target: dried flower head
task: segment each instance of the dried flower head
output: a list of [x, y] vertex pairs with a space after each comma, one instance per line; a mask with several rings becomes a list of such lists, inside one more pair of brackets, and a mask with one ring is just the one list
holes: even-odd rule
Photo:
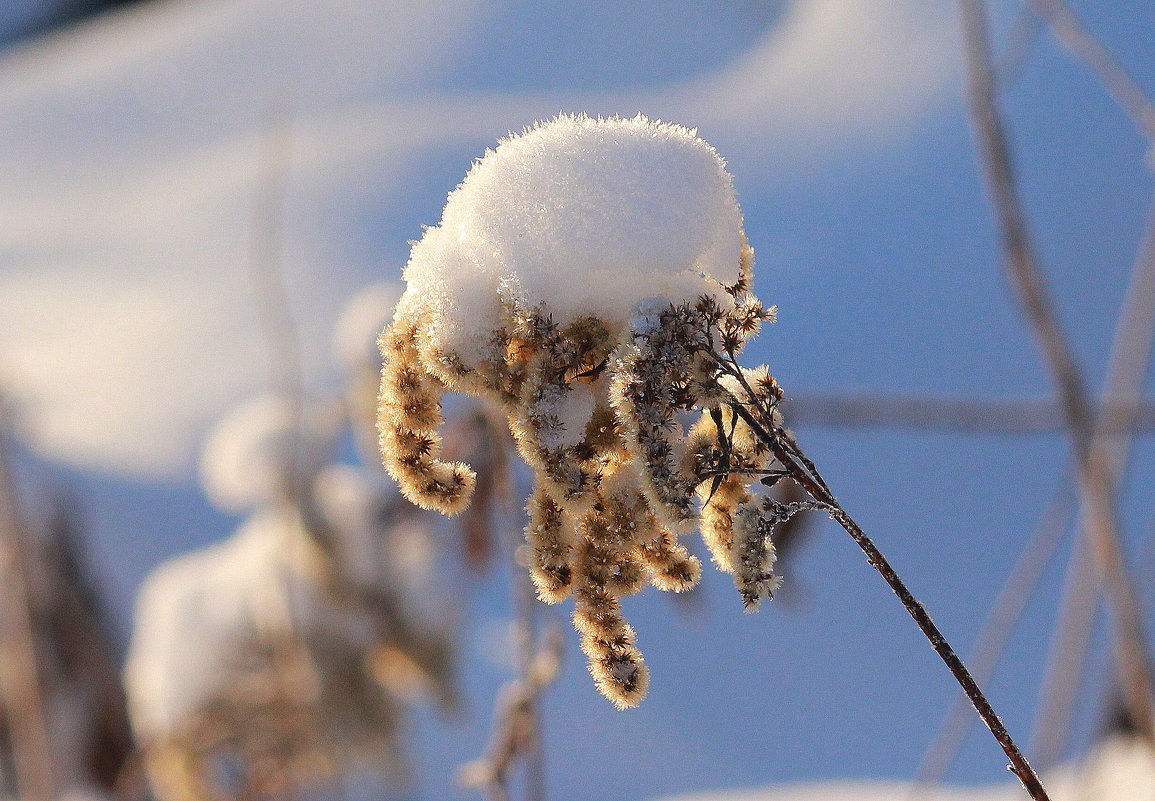
[[[622, 615], [621, 599], [648, 584], [677, 593], [691, 588], [700, 576], [700, 562], [679, 543], [679, 533], [700, 525], [717, 566], [735, 574], [748, 605], [774, 589], [772, 545], [756, 523], [737, 526], [753, 500], [748, 487], [769, 457], [744, 425], [719, 408], [727, 396], [715, 354], [734, 354], [774, 315], [750, 293], [753, 261], [729, 174], [717, 153], [690, 129], [649, 120], [563, 116], [505, 140], [477, 163], [449, 198], [440, 223], [415, 243], [405, 272], [406, 290], [379, 343], [385, 359], [378, 420], [383, 461], [411, 502], [454, 515], [467, 506], [476, 477], [467, 465], [440, 458], [440, 397], [446, 389], [486, 397], [504, 409], [520, 453], [535, 473], [526, 537], [532, 554], [530, 571], [541, 599], [552, 604], [573, 596], [575, 620], [596, 686], [620, 708], [636, 706], [650, 680], [633, 631]], [[759, 393], [778, 402], [778, 387], [765, 372], [742, 375]], [[683, 416], [704, 409], [702, 421], [685, 431]]]

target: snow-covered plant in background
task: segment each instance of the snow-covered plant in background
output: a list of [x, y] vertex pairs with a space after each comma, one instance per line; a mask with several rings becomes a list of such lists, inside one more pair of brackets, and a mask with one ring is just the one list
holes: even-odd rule
[[379, 281], [365, 286], [349, 299], [341, 310], [333, 330], [331, 342], [332, 356], [341, 373], [345, 410], [361, 459], [367, 464], [377, 464], [377, 438], [375, 424], [381, 360], [376, 343], [378, 334], [389, 319], [403, 289], [394, 281]]
[[400, 735], [404, 704], [417, 692], [432, 693], [445, 705], [454, 705], [450, 647], [444, 633], [411, 615], [407, 587], [415, 574], [398, 544], [414, 540], [411, 529], [427, 531], [417, 514], [381, 472], [329, 462], [333, 441], [341, 429], [341, 415], [326, 404], [296, 404], [268, 396], [248, 401], [222, 420], [207, 440], [200, 470], [207, 494], [223, 510], [249, 513], [237, 531], [221, 543], [171, 559], [150, 575], [142, 591], [126, 671], [126, 684], [134, 728], [144, 747], [153, 790], [165, 801], [292, 794], [319, 781], [360, 768], [403, 777], [404, 758]]
[[[767, 368], [746, 369], [736, 361], [740, 349], [775, 314], [752, 295], [753, 259], [730, 177], [720, 156], [692, 130], [639, 117], [602, 119], [564, 115], [505, 140], [478, 161], [446, 202], [441, 221], [414, 244], [404, 275], [407, 287], [379, 342], [384, 358], [378, 424], [383, 461], [413, 503], [452, 515], [466, 508], [477, 477], [468, 466], [441, 456], [441, 395], [447, 389], [489, 398], [504, 410], [521, 455], [536, 475], [526, 531], [533, 579], [542, 600], [554, 603], [573, 596], [575, 624], [598, 689], [619, 707], [637, 706], [647, 690], [648, 673], [619, 600], [650, 582], [662, 589], [682, 591], [698, 580], [699, 564], [679, 542], [679, 534], [698, 526], [717, 566], [732, 574], [748, 609], [775, 590], [773, 530], [801, 511], [824, 510], [847, 531], [895, 592], [962, 687], [1010, 759], [1012, 769], [1036, 801], [1048, 798], [1042, 785], [960, 659], [877, 547], [839, 502], [788, 431], [778, 410], [783, 393]], [[786, 477], [810, 497], [787, 504], [750, 487], [772, 487]]]

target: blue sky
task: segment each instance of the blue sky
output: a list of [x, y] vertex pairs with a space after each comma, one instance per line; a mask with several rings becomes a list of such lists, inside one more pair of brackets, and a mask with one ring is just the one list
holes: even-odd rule
[[[999, 267], [997, 243], [979, 180], [960, 96], [956, 54], [935, 50], [926, 85], [882, 69], [888, 88], [875, 109], [821, 96], [857, 84], [818, 81], [791, 107], [741, 115], [722, 103], [727, 86], [698, 83], [757, 49], [793, 11], [805, 4], [736, 2], [639, 3], [621, 12], [614, 3], [460, 3], [424, 25], [440, 25], [435, 56], [420, 64], [386, 52], [380, 74], [362, 53], [315, 60], [316, 84], [301, 90], [302, 150], [311, 146], [312, 114], [331, 109], [385, 109], [363, 134], [389, 136], [408, 124], [438, 127], [403, 131], [403, 144], [358, 150], [301, 168], [300, 194], [290, 197], [288, 242], [308, 254], [290, 266], [307, 335], [323, 353], [325, 328], [340, 300], [368, 278], [395, 276], [422, 224], [436, 223], [445, 196], [487, 144], [551, 111], [685, 111], [728, 159], [756, 252], [758, 294], [779, 307], [779, 318], [746, 353], [747, 362], [769, 362], [787, 392], [903, 392], [998, 397], [1047, 394], [1051, 386]], [[831, 777], [908, 777], [955, 691], [953, 683], [894, 598], [845, 535], [816, 520], [815, 532], [785, 579], [795, 589], [753, 616], [743, 615], [728, 579], [707, 569], [702, 607], [689, 615], [652, 589], [626, 604], [654, 676], [643, 707], [620, 714], [595, 693], [571, 636], [565, 673], [545, 704], [551, 798], [639, 800], [687, 791]], [[0, 140], [33, 157], [18, 171], [17, 187], [62, 186], [33, 196], [51, 212], [92, 201], [115, 187], [81, 151], [86, 129], [98, 133], [91, 145], [128, 170], [168, 177], [169, 152], [228, 154], [229, 130], [243, 144], [254, 129], [264, 76], [251, 60], [290, 44], [251, 41], [277, 3], [239, 3], [231, 35], [220, 3], [157, 5], [152, 25], [98, 28], [0, 58]], [[846, 506], [875, 537], [958, 648], [965, 649], [1067, 465], [1065, 442], [1050, 436], [1000, 437], [806, 429], [798, 436]], [[1146, 144], [1086, 70], [1044, 34], [1003, 99], [1024, 196], [1060, 315], [1093, 387], [1100, 385], [1113, 325], [1152, 190]], [[74, 450], [52, 433], [28, 437], [42, 470], [71, 485], [90, 514], [96, 558], [125, 626], [135, 584], [164, 556], [223, 537], [236, 522], [211, 510], [178, 457], [148, 463], [129, 447], [101, 464], [102, 440]], [[81, 270], [102, 299], [146, 275], [152, 240], [121, 238], [125, 251], [80, 235], [53, 251], [51, 225], [0, 226], [1, 288], [39, 286]], [[470, 715], [453, 724], [421, 712], [415, 727], [424, 798], [457, 798], [448, 768], [476, 755], [485, 742], [490, 700], [506, 672], [485, 658], [480, 635], [466, 657]], [[1014, 734], [1028, 732], [1062, 569], [1054, 566], [1020, 627], [991, 693]], [[1077, 3], [1078, 11], [1147, 89], [1155, 92], [1155, 6]], [[156, 138], [143, 134], [150, 120], [123, 112], [118, 91], [167, 50], [190, 71], [157, 78]], [[1124, 506], [1131, 552], [1149, 535], [1154, 450], [1146, 440], [1137, 450]], [[499, 572], [467, 589], [465, 616], [487, 631], [508, 615], [508, 577]], [[1003, 757], [988, 737], [975, 733], [951, 777], [964, 783], [1002, 780]], [[187, 441], [247, 385], [214, 395], [192, 379], [183, 390], [202, 416], [184, 425]], [[245, 371], [244, 328], [223, 327], [217, 371]], [[1106, 660], [1094, 659], [1081, 722], [1083, 744], [1093, 729]], [[947, 27], [935, 48], [955, 48], [951, 5], [928, 1], [921, 25]], [[208, 245], [209, 256], [187, 259], [187, 278], [210, 275], [232, 251]], [[81, 127], [54, 144], [32, 143], [30, 131], [63, 121]], [[243, 281], [220, 283], [225, 309], [246, 309]], [[123, 252], [141, 260], [141, 272], [116, 272], [106, 256]], [[214, 72], [245, 70], [229, 103]], [[0, 344], [26, 342], [30, 330], [0, 323]], [[867, 13], [907, 15], [920, 5], [886, 1]], [[995, 35], [1005, 32], [1019, 5], [999, 3]], [[99, 47], [94, 79], [71, 51]], [[80, 255], [74, 271], [47, 262], [51, 252]], [[209, 229], [191, 228], [179, 241], [192, 253]], [[140, 68], [107, 66], [121, 44]], [[124, 375], [147, 368], [148, 353], [133, 351]], [[80, 188], [74, 196], [60, 176], [74, 163]], [[165, 428], [150, 422], [143, 429], [160, 444]], [[172, 398], [147, 396], [152, 408], [168, 409]], [[221, 235], [242, 242], [244, 231], [224, 225]], [[326, 71], [349, 81], [327, 88]], [[185, 354], [158, 348], [157, 360]], [[170, 78], [185, 88], [165, 94]]]

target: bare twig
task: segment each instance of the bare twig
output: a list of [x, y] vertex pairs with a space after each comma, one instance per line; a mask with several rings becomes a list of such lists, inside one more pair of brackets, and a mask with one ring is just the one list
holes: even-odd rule
[[[1153, 201], [1116, 329], [1094, 435], [1099, 447], [1109, 448], [1112, 472], [1120, 476], [1128, 459], [1129, 446], [1138, 427], [1142, 392], [1155, 333], [1155, 205]], [[1089, 642], [1099, 585], [1095, 576], [1082, 561], [1089, 558], [1082, 537], [1073, 550], [1054, 631], [1046, 675], [1040, 689], [1038, 710], [1031, 740], [1037, 763], [1046, 766], [1056, 762], [1070, 729], [1076, 692]], [[987, 621], [970, 659], [981, 684], [986, 684], [1027, 597], [1026, 589], [1036, 584], [1069, 516], [1067, 508], [1070, 489], [1064, 480], [1008, 580]], [[916, 775], [916, 786], [940, 783], [963, 742], [969, 723], [964, 699], [958, 698], [929, 748]]]
[[[501, 689], [495, 702], [494, 727], [490, 742], [483, 757], [460, 768], [459, 777], [463, 785], [483, 790], [491, 801], [508, 801], [510, 797], [508, 786], [508, 774], [518, 760], [530, 753], [539, 737], [536, 709], [541, 695], [552, 685], [560, 668], [563, 639], [559, 628], [555, 624], [535, 647], [533, 657], [523, 675], [509, 682]], [[532, 776], [529, 792], [534, 793]]]
[[[546, 801], [546, 775], [541, 733], [540, 697], [555, 680], [559, 668], [562, 643], [560, 629], [553, 625], [544, 636], [539, 636], [537, 619], [538, 603], [532, 582], [526, 572], [518, 570], [513, 584], [514, 634], [518, 675], [500, 690], [495, 705], [492, 735], [484, 756], [463, 766], [460, 772], [462, 784], [482, 790], [491, 801], [510, 800], [509, 775], [519, 763], [524, 766], [525, 801]], [[479, 449], [485, 451], [481, 460], [485, 468], [485, 495], [497, 500], [501, 513], [474, 521], [473, 527], [488, 525], [510, 533], [509, 549], [516, 563], [522, 550], [520, 531], [507, 523], [513, 519], [518, 505], [514, 499], [515, 483], [508, 456], [514, 446], [502, 422], [483, 411], [470, 418]], [[478, 491], [484, 487], [479, 479]]]
[[303, 435], [305, 396], [300, 336], [283, 270], [283, 247], [285, 198], [291, 155], [291, 126], [287, 111], [270, 104], [266, 110], [261, 131], [261, 145], [252, 210], [251, 250], [249, 264], [256, 311], [268, 351], [270, 383], [273, 389], [288, 405], [296, 438], [286, 488], [289, 502], [299, 506], [299, 501], [307, 495], [306, 478], [302, 469], [305, 460]]
[[1028, 0], [1031, 7], [1046, 20], [1060, 42], [1093, 70], [1108, 92], [1120, 105], [1147, 139], [1155, 141], [1155, 105], [1139, 85], [1127, 72], [1108, 49], [1083, 24], [1063, 0]]
[[[1155, 337], [1155, 203], [1154, 199], [1149, 207], [1147, 222], [1120, 315], [1108, 363], [1105, 392], [1118, 400], [1119, 428], [1109, 427], [1101, 414], [1093, 436], [1095, 447], [1106, 453], [1111, 474], [1121, 476], [1129, 459], [1132, 438], [1126, 435], [1137, 417], [1141, 394], [1149, 368], [1151, 351]], [[1074, 563], [1068, 571], [1063, 597], [1055, 627], [1055, 642], [1048, 660], [1048, 667], [1040, 693], [1040, 712], [1036, 722], [1033, 740], [1038, 744], [1041, 764], [1049, 764], [1058, 758], [1066, 742], [1072, 722], [1076, 692], [1088, 648], [1100, 586], [1098, 577]], [[1071, 559], [1086, 558], [1085, 548], [1077, 547]]]
[[1045, 672], [1039, 689], [1030, 743], [1039, 765], [1053, 766], [1060, 758], [1067, 742], [1076, 699], [1099, 602], [1099, 584], [1084, 537], [1075, 541], [1068, 563], [1058, 610], [1052, 631]]
[[828, 511], [831, 517], [842, 526], [865, 554], [869, 563], [884, 578], [964, 691], [982, 720], [988, 727], [1010, 761], [1009, 767], [1035, 801], [1049, 801], [1049, 797], [1035, 773], [965, 665], [925, 610], [868, 535], [839, 503], [811, 461], [805, 457], [791, 435], [775, 421], [774, 409], [764, 407], [750, 388], [732, 353], [728, 357], [714, 356], [717, 367], [742, 385], [743, 398], [730, 393], [727, 402], [733, 413], [742, 419], [782, 466], [786, 474]]
[[1094, 441], [1094, 423], [1089, 397], [1069, 346], [1061, 330], [1032, 247], [1018, 195], [1005, 135], [996, 105], [987, 34], [985, 3], [980, 0], [959, 0], [966, 55], [969, 103], [975, 137], [1002, 237], [1006, 265], [1058, 388], [1071, 438], [1077, 476], [1087, 524], [1085, 531], [1112, 608], [1115, 650], [1125, 700], [1140, 732], [1155, 743], [1155, 721], [1152, 714], [1152, 671], [1137, 596], [1128, 573], [1118, 534], [1114, 481], [1109, 461]]
[[8, 459], [3, 415], [0, 408], [0, 576], [4, 577], [2, 601], [8, 605], [10, 626], [0, 642], [4, 647], [0, 654], [9, 673], [0, 702], [8, 720], [17, 780], [17, 796], [32, 801], [50, 801], [55, 797], [51, 737], [41, 683], [42, 663], [36, 639], [32, 592], [28, 582], [29, 568], [27, 530], [19, 510], [14, 479]]
[[288, 399], [300, 398], [303, 393], [299, 335], [284, 277], [282, 265], [285, 191], [291, 152], [288, 118], [281, 110], [271, 107], [266, 112], [261, 139], [261, 151], [253, 210], [251, 250], [249, 262], [256, 305], [269, 353], [271, 385]]
[[996, 81], [999, 89], [1006, 89], [1017, 79], [1026, 63], [1030, 53], [1045, 25], [1039, 17], [1028, 8], [1022, 8], [1012, 26], [1002, 53], [998, 60], [996, 71]]

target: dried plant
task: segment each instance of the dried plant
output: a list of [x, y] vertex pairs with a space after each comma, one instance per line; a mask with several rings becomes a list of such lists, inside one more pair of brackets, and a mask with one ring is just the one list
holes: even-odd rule
[[[383, 461], [413, 503], [454, 515], [466, 508], [477, 477], [467, 465], [440, 457], [440, 397], [446, 389], [485, 397], [504, 410], [521, 454], [535, 473], [526, 537], [532, 553], [530, 571], [542, 600], [554, 603], [573, 596], [575, 620], [596, 686], [619, 707], [637, 706], [647, 690], [649, 675], [619, 601], [648, 582], [677, 592], [696, 582], [700, 567], [679, 542], [680, 533], [698, 526], [717, 566], [731, 574], [748, 609], [775, 590], [773, 531], [802, 511], [822, 509], [846, 529], [898, 595], [1007, 753], [1015, 772], [1034, 799], [1047, 799], [1043, 787], [961, 661], [877, 548], [840, 504], [784, 425], [778, 407], [784, 395], [767, 368], [745, 369], [736, 360], [741, 347], [774, 315], [750, 293], [753, 263], [728, 175], [716, 153], [689, 130], [640, 118], [601, 120], [565, 116], [508, 139], [478, 162], [447, 203], [441, 223], [415, 244], [406, 272], [407, 290], [379, 342], [384, 357], [378, 425]], [[809, 497], [785, 504], [760, 491], [788, 477]], [[682, 423], [691, 412], [701, 415], [687, 430]]]
[[[730, 283], [692, 281], [695, 289], [713, 288], [696, 303], [667, 311], [664, 299], [634, 310], [633, 324], [579, 311], [561, 322], [550, 305], [500, 293], [491, 298], [499, 326], [490, 331], [480, 360], [452, 346], [430, 298], [409, 288], [395, 322], [382, 335], [383, 371], [380, 416], [381, 445], [386, 464], [411, 502], [450, 514], [461, 512], [470, 500], [477, 476], [466, 464], [440, 459], [440, 395], [447, 388], [483, 396], [503, 408], [521, 455], [534, 470], [535, 486], [529, 501], [528, 542], [533, 552], [531, 574], [541, 598], [552, 604], [572, 596], [583, 648], [599, 689], [621, 707], [635, 706], [645, 694], [649, 678], [633, 631], [621, 614], [620, 598], [638, 591], [647, 581], [664, 590], [683, 591], [696, 583], [701, 567], [676, 536], [696, 520], [694, 493], [699, 480], [694, 464], [696, 433], [679, 438], [673, 432], [674, 416], [719, 396], [711, 365], [698, 351], [696, 322], [708, 316], [717, 339], [737, 349], [772, 315], [748, 291], [753, 254], [743, 237], [729, 179], [714, 151], [684, 129], [635, 120], [604, 124], [567, 118], [579, 134], [596, 139], [607, 130], [655, 132], [705, 165], [724, 208], [707, 212], [734, 224]], [[711, 518], [709, 539], [716, 560], [724, 569], [741, 572], [747, 588], [773, 558], [769, 554], [758, 564], [729, 554], [731, 524], [725, 511]], [[731, 479], [718, 501], [719, 506], [740, 491]], [[525, 138], [549, 136], [545, 125]], [[437, 235], [426, 232], [432, 248]]]
[[116, 644], [102, 598], [88, 567], [79, 515], [70, 503], [58, 498], [35, 504], [18, 489], [6, 450], [8, 435], [0, 415], [0, 582], [5, 589], [0, 595], [0, 794], [35, 801], [77, 791], [111, 799], [141, 797], [131, 758], [133, 745], [119, 673], [115, 664]]
[[[290, 403], [261, 399], [224, 420], [207, 448], [203, 471], [207, 488], [221, 506], [254, 508], [236, 533], [222, 543], [170, 560], [150, 576], [143, 590], [126, 674], [134, 725], [143, 744], [152, 788], [164, 801], [204, 801], [219, 798], [269, 798], [295, 794], [366, 768], [402, 783], [407, 775], [402, 733], [407, 703], [432, 694], [448, 709], [456, 706], [452, 648], [447, 634], [412, 612], [402, 576], [404, 536], [424, 526], [412, 506], [402, 500], [396, 488], [352, 466], [326, 463], [333, 416], [308, 406], [298, 419]], [[296, 430], [297, 419], [306, 421], [304, 437]]]

